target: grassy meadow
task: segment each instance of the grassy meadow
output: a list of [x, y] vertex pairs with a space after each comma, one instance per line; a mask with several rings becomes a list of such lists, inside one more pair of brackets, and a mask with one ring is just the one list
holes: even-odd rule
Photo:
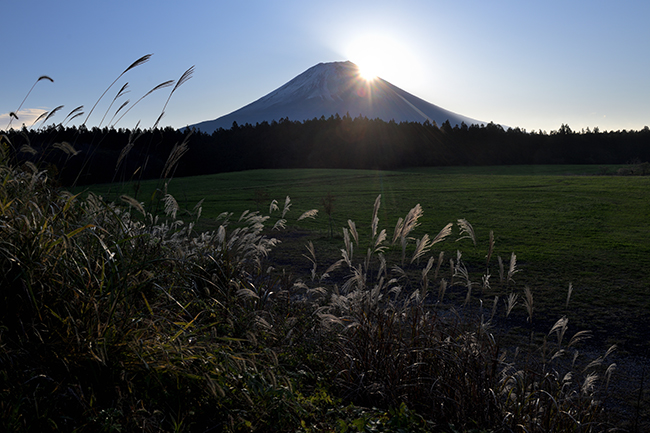
[[[309, 269], [309, 263], [303, 256], [307, 241], [314, 241], [322, 265], [327, 266], [340, 258], [339, 244], [348, 219], [355, 221], [360, 232], [369, 231], [372, 204], [379, 193], [383, 202], [378, 218], [388, 227], [394, 227], [398, 218], [419, 202], [425, 212], [414, 232], [415, 238], [427, 233], [433, 236], [448, 223], [464, 217], [474, 226], [479, 245], [475, 247], [450, 241], [435, 246], [451, 259], [460, 248], [469, 263], [480, 263], [485, 255], [490, 229], [495, 233], [495, 253], [507, 261], [515, 252], [519, 271], [515, 279], [519, 287], [530, 286], [534, 295], [540, 326], [551, 324], [560, 316], [570, 313], [573, 326], [594, 331], [594, 343], [616, 343], [622, 351], [644, 353], [648, 348], [646, 338], [650, 331], [650, 273], [646, 272], [650, 265], [650, 177], [603, 176], [601, 166], [513, 166], [509, 167], [458, 167], [418, 169], [390, 172], [354, 170], [262, 170], [173, 179], [167, 187], [181, 207], [190, 211], [201, 199], [203, 209], [199, 228], [208, 229], [218, 226], [214, 219], [222, 212], [232, 212], [237, 216], [246, 209], [268, 212], [268, 204], [273, 198], [281, 202], [287, 194], [293, 201], [286, 234], [273, 233], [284, 241], [273, 253], [293, 272]], [[118, 188], [106, 184], [88, 188], [115, 200], [121, 194], [134, 195], [133, 185], [123, 184]], [[329, 193], [335, 197], [333, 213], [334, 239], [329, 239], [329, 218], [323, 211], [322, 199]], [[151, 181], [141, 183], [138, 199], [146, 202], [160, 182]], [[320, 209], [317, 218], [297, 221], [298, 216], [308, 209]], [[565, 308], [568, 286], [573, 287], [570, 312]], [[504, 296], [505, 292], [495, 284], [492, 295]]]
[[[0, 164], [0, 431], [320, 431], [565, 432], [642, 431], [649, 419], [643, 366], [634, 355], [642, 352], [646, 252], [644, 233], [646, 177], [595, 176], [549, 167], [535, 174], [536, 167], [413, 170], [398, 172], [327, 170], [256, 171], [132, 184], [96, 185], [71, 193], [57, 186], [33, 164], [14, 166], [10, 158]], [[319, 208], [316, 218], [302, 217]]]

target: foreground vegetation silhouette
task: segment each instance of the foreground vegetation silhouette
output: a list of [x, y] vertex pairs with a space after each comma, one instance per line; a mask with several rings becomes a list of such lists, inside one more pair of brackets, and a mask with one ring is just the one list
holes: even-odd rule
[[[213, 428], [225, 431], [354, 430], [394, 431], [398, 427], [413, 431], [475, 429], [545, 431], [603, 431], [608, 425], [602, 402], [615, 366], [606, 362], [608, 354], [582, 363], [576, 347], [589, 334], [584, 331], [565, 336], [569, 319], [561, 317], [546, 336], [530, 334], [529, 340], [505, 348], [492, 321], [524, 303], [530, 324], [534, 319], [533, 295], [527, 288], [521, 298], [512, 280], [517, 270], [515, 254], [508, 261], [494, 256], [494, 238], [490, 237], [483, 274], [475, 275], [460, 253], [448, 260], [432, 249], [454, 234], [451, 222], [434, 237], [411, 238], [423, 210], [418, 205], [398, 221], [392, 234], [379, 223], [380, 196], [375, 202], [367, 238], [351, 220], [343, 231], [342, 257], [322, 273], [314, 243], [308, 245], [311, 278], [300, 279], [269, 268], [267, 259], [277, 242], [267, 224], [281, 230], [290, 216], [291, 201], [272, 202], [267, 215], [247, 211], [236, 219], [225, 213], [217, 230], [199, 233], [194, 230], [201, 207], [186, 221], [177, 220], [175, 198], [160, 192], [160, 214], [151, 213], [156, 206], [123, 195], [120, 203], [108, 203], [96, 195], [73, 195], [52, 185], [46, 172], [31, 165], [14, 166], [5, 154], [2, 165], [0, 269], [2, 293], [1, 417], [4, 429], [15, 431], [205, 431]], [[491, 309], [483, 310], [476, 292], [490, 284], [502, 284], [513, 288], [506, 301], [490, 300]], [[457, 238], [476, 243], [472, 225], [459, 219]], [[463, 287], [467, 294], [463, 305], [445, 303], [445, 293]], [[492, 268], [498, 269], [498, 282], [489, 282]], [[297, 218], [316, 217], [314, 210]]]

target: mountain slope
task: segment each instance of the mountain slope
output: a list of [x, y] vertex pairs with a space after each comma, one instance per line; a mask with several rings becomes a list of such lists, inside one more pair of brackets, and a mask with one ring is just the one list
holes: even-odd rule
[[434, 121], [439, 125], [448, 119], [452, 126], [464, 122], [469, 125], [485, 123], [449, 111], [421, 99], [403, 90], [380, 78], [368, 82], [360, 77], [358, 67], [350, 61], [344, 62], [321, 63], [309, 69], [279, 88], [257, 100], [231, 113], [210, 121], [206, 121], [188, 126], [210, 133], [219, 128], [229, 129], [235, 121], [239, 124], [277, 121], [283, 118], [300, 121], [338, 114], [342, 116], [348, 113], [353, 117], [364, 116], [371, 119], [378, 118], [387, 121], [393, 120], [397, 122], [410, 121], [419, 122]]

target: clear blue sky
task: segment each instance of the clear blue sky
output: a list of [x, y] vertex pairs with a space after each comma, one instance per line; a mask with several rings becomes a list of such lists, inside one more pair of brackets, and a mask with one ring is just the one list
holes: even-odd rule
[[[24, 104], [21, 119], [12, 126], [31, 125], [29, 114], [65, 105], [48, 123], [59, 122], [74, 108], [84, 104], [86, 114], [108, 85], [127, 67], [142, 55], [153, 53], [151, 61], [127, 73], [100, 103], [87, 124], [97, 125], [122, 83], [129, 82], [131, 92], [117, 102], [113, 110], [128, 98], [133, 102], [162, 81], [179, 78], [186, 69], [196, 64], [195, 76], [176, 91], [169, 104], [162, 124], [180, 127], [225, 115], [265, 95], [317, 63], [344, 60], [375, 64], [375, 73], [399, 87], [441, 107], [469, 117], [532, 130], [556, 130], [565, 122], [574, 130], [598, 126], [601, 130], [640, 129], [650, 123], [650, 2], [644, 1], [437, 1], [433, 0], [371, 1], [205, 1], [201, 0], [171, 1], [20, 1], [3, 1], [0, 109], [0, 130], [7, 126], [7, 113], [16, 109], [38, 77], [47, 74], [54, 82], [40, 81]], [[155, 92], [132, 109], [117, 126], [131, 128], [139, 121], [143, 128], [154, 124], [169, 94], [170, 88]]]

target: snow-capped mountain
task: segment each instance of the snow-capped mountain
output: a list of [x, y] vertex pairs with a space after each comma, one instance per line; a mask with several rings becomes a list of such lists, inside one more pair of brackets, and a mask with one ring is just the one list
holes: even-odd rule
[[213, 120], [201, 122], [190, 126], [209, 133], [221, 127], [228, 130], [235, 121], [241, 125], [247, 123], [254, 125], [259, 122], [285, 119], [301, 121], [338, 114], [342, 116], [348, 114], [352, 117], [364, 116], [370, 119], [379, 118], [386, 121], [394, 120], [398, 122], [407, 121], [424, 122], [428, 120], [439, 125], [448, 119], [452, 126], [464, 122], [468, 125], [485, 123], [449, 111], [421, 99], [403, 90], [380, 78], [367, 81], [360, 77], [359, 69], [353, 62], [344, 62], [321, 63], [307, 70], [284, 85], [259, 99], [231, 113]]

